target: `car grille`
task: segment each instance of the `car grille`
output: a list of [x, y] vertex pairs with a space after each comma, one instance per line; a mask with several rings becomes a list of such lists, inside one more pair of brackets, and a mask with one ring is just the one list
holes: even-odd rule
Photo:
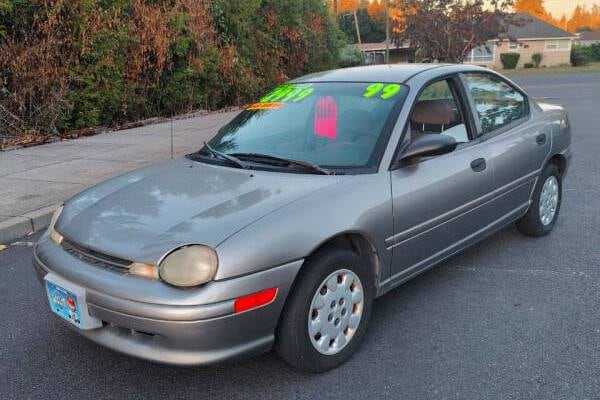
[[121, 272], [126, 272], [131, 262], [131, 261], [126, 260], [105, 254], [81, 246], [63, 237], [63, 240], [61, 244], [64, 250], [74, 257], [94, 266], [115, 270]]

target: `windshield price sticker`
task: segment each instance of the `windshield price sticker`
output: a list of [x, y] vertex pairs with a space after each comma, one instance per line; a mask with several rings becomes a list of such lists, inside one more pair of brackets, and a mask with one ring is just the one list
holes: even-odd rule
[[284, 103], [278, 102], [262, 102], [264, 103], [258, 102], [260, 103], [254, 103], [246, 107], [246, 110], [261, 110], [274, 109], [278, 109], [282, 107]]
[[377, 95], [378, 98], [385, 100], [389, 99], [393, 97], [399, 93], [401, 89], [401, 85], [395, 84], [373, 83], [366, 87], [362, 97], [371, 98]]
[[312, 94], [314, 91], [314, 87], [310, 84], [285, 84], [279, 86], [260, 99], [259, 102], [262, 103], [279, 102], [284, 103], [289, 102], [296, 103], [301, 101]]

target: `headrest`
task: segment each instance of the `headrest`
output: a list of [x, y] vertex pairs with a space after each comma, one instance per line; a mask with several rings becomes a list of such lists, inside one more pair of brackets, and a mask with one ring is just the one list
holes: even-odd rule
[[422, 125], [422, 124], [429, 125], [450, 125], [458, 121], [458, 116], [456, 111], [452, 108], [453, 100], [423, 100], [417, 102], [414, 107], [410, 119], [412, 123]]

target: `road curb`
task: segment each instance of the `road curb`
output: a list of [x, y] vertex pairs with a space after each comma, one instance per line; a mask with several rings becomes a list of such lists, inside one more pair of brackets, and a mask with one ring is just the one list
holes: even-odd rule
[[44, 229], [49, 225], [53, 212], [58, 206], [58, 204], [44, 207], [37, 210], [26, 213], [20, 216], [10, 218], [0, 222], [0, 244], [10, 244], [10, 242], [30, 234]]

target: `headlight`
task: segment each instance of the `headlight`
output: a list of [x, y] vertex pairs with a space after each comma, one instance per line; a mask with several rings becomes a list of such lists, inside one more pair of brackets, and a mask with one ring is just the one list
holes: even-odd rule
[[61, 244], [63, 240], [63, 236], [55, 230], [55, 225], [61, 214], [63, 210], [64, 206], [65, 205], [61, 205], [54, 213], [52, 217], [49, 225], [48, 230], [50, 237], [55, 243], [59, 245]]
[[216, 252], [212, 248], [201, 245], [191, 245], [176, 250], [171, 253], [160, 263], [159, 270], [160, 278], [170, 284], [177, 286], [187, 287], [196, 286], [211, 281], [216, 274], [218, 265], [218, 258]]

